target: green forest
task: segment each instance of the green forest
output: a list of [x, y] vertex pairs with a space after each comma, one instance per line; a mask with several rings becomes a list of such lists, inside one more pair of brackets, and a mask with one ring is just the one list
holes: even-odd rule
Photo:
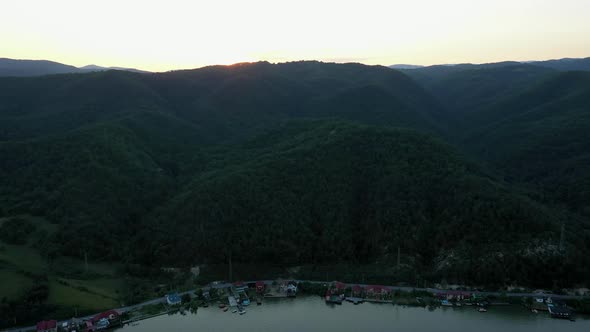
[[[5, 322], [17, 312], [29, 312], [24, 320], [66, 305], [54, 299], [54, 290], [68, 286], [101, 297], [105, 307], [113, 299], [140, 300], [124, 292], [137, 283], [158, 279], [161, 267], [187, 268], [198, 265], [245, 264], [282, 269], [299, 266], [346, 266], [352, 275], [360, 266], [383, 273], [380, 280], [418, 285], [439, 282], [492, 286], [519, 285], [550, 290], [587, 285], [590, 278], [590, 120], [590, 72], [561, 70], [512, 62], [481, 66], [429, 67], [399, 71], [380, 66], [310, 62], [275, 64], [262, 62], [151, 74], [115, 71], [19, 78], [0, 76], [0, 275], [20, 280], [22, 292], [13, 294], [0, 288]], [[83, 266], [83, 260], [96, 264], [81, 271], [64, 271], [67, 261]], [[16, 257], [30, 251], [39, 264], [29, 268]], [[126, 279], [126, 287], [110, 287], [117, 295], [101, 291], [119, 279]], [[90, 275], [102, 280], [100, 284], [74, 284]], [[114, 272], [102, 265], [118, 266]]]

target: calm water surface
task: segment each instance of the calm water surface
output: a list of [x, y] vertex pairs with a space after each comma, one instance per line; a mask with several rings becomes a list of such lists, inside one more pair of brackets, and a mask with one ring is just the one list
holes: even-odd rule
[[416, 331], [457, 332], [461, 331], [494, 332], [531, 331], [539, 332], [552, 331], [566, 332], [571, 331], [590, 331], [590, 318], [578, 316], [576, 322], [549, 318], [547, 313], [532, 314], [520, 306], [504, 307], [491, 307], [487, 313], [479, 313], [472, 307], [450, 308], [440, 308], [430, 311], [425, 308], [394, 306], [390, 304], [379, 304], [365, 303], [358, 305], [347, 303], [334, 306], [326, 305], [320, 297], [300, 297], [295, 299], [266, 299], [263, 305], [259, 306], [255, 304], [249, 306], [245, 315], [222, 311], [216, 307], [200, 308], [196, 314], [188, 314], [184, 316], [179, 314], [161, 316], [142, 321], [136, 326], [127, 326], [117, 329], [118, 332], [205, 331], [233, 332], [266, 331], [280, 332], [303, 331], [336, 331], [340, 332], [357, 331]]

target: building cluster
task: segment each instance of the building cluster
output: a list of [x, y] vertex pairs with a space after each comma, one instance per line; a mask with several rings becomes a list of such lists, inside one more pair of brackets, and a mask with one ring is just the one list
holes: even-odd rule
[[59, 331], [66, 332], [72, 332], [76, 331], [91, 332], [99, 331], [118, 326], [122, 324], [121, 316], [119, 312], [115, 310], [109, 310], [98, 314], [89, 319], [85, 320], [72, 319], [68, 321], [62, 322], [60, 326], [56, 320], [42, 321], [37, 323], [36, 328], [36, 332], [55, 332]]

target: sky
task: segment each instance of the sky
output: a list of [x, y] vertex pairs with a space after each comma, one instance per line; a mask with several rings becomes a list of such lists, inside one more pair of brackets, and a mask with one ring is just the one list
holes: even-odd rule
[[330, 62], [357, 62], [382, 65], [401, 64], [483, 63], [510, 60], [521, 61], [590, 56], [590, 0], [427, 0], [389, 1], [367, 0], [358, 1], [306, 0], [212, 0], [162, 0], [0, 0], [0, 57], [23, 59], [46, 59], [78, 66], [90, 64], [139, 68], [154, 71], [201, 67], [206, 65], [258, 61], [280, 62], [302, 60], [318, 60]]

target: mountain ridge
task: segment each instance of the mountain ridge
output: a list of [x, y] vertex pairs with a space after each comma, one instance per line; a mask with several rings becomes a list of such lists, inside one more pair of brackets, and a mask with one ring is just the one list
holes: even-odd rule
[[81, 67], [77, 67], [52, 61], [44, 60], [12, 59], [8, 58], [0, 58], [0, 77], [33, 77], [37, 76], [61, 74], [84, 73], [95, 71], [100, 71], [115, 70], [128, 71], [140, 73], [150, 73], [147, 71], [132, 68], [116, 67], [105, 67], [94, 65], [88, 65]]

